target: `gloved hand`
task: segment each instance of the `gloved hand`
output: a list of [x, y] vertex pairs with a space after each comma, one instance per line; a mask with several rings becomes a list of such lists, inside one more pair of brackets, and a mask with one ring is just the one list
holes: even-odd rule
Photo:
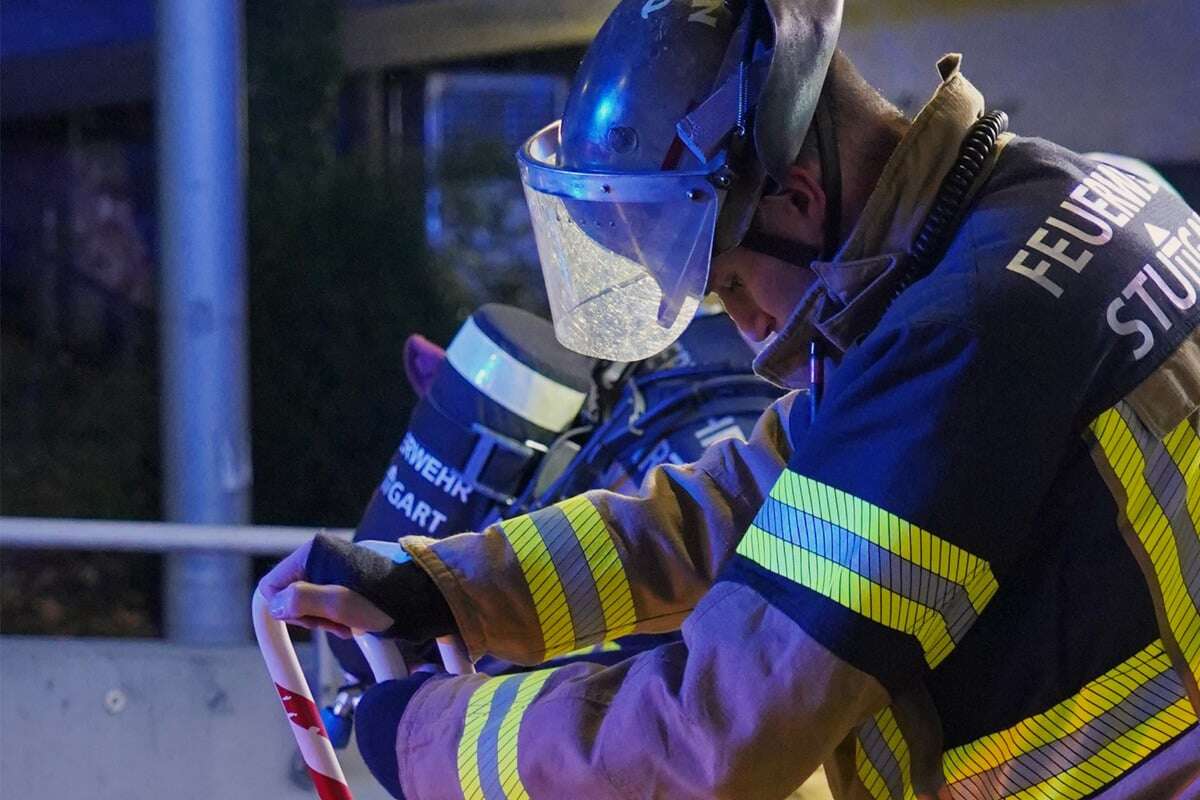
[[457, 632], [450, 610], [439, 590], [423, 569], [405, 557], [395, 559], [324, 534], [320, 534], [279, 562], [259, 583], [259, 589], [267, 600], [273, 617], [311, 629], [323, 629], [347, 639], [353, 629], [368, 631], [384, 636], [419, 642]]
[[432, 677], [433, 673], [420, 673], [401, 680], [390, 680], [376, 685], [367, 691], [360, 700], [355, 712], [355, 724], [356, 742], [363, 760], [375, 778], [393, 797], [404, 800], [399, 781], [396, 748], [396, 735], [399, 722], [409, 702], [424, 682]]

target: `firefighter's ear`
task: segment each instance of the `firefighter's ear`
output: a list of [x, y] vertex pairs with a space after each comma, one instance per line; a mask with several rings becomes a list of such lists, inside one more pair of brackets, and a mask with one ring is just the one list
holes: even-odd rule
[[412, 334], [405, 340], [403, 360], [406, 377], [418, 397], [424, 397], [431, 385], [438, 367], [446, 356], [445, 351], [439, 346], [419, 334]]
[[785, 185], [761, 199], [755, 212], [754, 227], [773, 236], [819, 248], [823, 241], [826, 209], [826, 196], [819, 179], [819, 173], [801, 163], [791, 168]]
[[811, 243], [818, 243], [823, 240], [826, 211], [826, 196], [819, 175], [819, 170], [803, 161], [790, 168], [784, 193], [789, 200], [787, 218], [783, 223], [794, 239]]

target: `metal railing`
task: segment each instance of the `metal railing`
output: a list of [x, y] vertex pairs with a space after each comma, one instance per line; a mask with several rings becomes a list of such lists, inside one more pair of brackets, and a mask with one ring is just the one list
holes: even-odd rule
[[[159, 553], [192, 552], [222, 552], [265, 556], [286, 554], [298, 547], [320, 530], [314, 527], [215, 525], [176, 523], [17, 517], [0, 517], [0, 547], [116, 551]], [[328, 529], [324, 532], [350, 540], [352, 533], [351, 529]]]
[[[0, 547], [162, 553], [165, 557], [162, 589], [165, 635], [172, 642], [194, 644], [234, 644], [250, 641], [248, 606], [251, 589], [250, 556], [281, 556], [294, 550], [318, 532], [318, 528], [39, 518], [0, 517]], [[327, 531], [349, 540], [353, 532], [349, 528]]]
[[[270, 733], [278, 717], [278, 701], [250, 643], [250, 586], [240, 586], [194, 610], [202, 616], [232, 614], [229, 626], [245, 627], [244, 646], [190, 644], [173, 638], [163, 641], [11, 637], [3, 645], [6, 690], [0, 765], [0, 795], [43, 800], [78, 795], [100, 775], [125, 798], [200, 797], [199, 785], [226, 797], [305, 797], [296, 787], [311, 785], [299, 758], [284, 759], [291, 747], [284, 731], [277, 741]], [[0, 549], [130, 552], [183, 556], [202, 562], [212, 553], [226, 558], [279, 557], [299, 547], [320, 529], [316, 527], [214, 525], [79, 519], [0, 517]], [[323, 636], [303, 646], [303, 661], [319, 704], [332, 697], [344, 677]], [[227, 750], [206, 741], [186, 751], [187, 732], [200, 728], [220, 736], [267, 736], [267, 744], [254, 740], [254, 750], [261, 748], [275, 760], [220, 760]], [[347, 770], [357, 798], [383, 798], [356, 753], [349, 753]], [[63, 749], [89, 754], [80, 758], [78, 792], [54, 759]], [[71, 712], [50, 713], [23, 697], [35, 688]], [[349, 540], [353, 531], [339, 528], [327, 532]], [[147, 721], [165, 719], [169, 711], [171, 724], [157, 728]], [[164, 593], [172, 591], [166, 569]]]

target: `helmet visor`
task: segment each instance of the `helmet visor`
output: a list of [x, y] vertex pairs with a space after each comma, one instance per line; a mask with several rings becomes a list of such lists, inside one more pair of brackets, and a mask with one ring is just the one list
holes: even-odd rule
[[617, 361], [634, 361], [654, 355], [672, 343], [689, 324], [704, 293], [720, 199], [706, 171], [610, 174], [567, 170], [558, 167], [558, 122], [535, 134], [519, 152], [518, 158], [557, 337], [564, 346], [589, 356]]

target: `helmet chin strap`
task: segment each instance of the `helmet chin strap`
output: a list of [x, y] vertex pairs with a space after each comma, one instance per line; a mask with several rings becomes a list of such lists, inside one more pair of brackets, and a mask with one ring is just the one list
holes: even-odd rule
[[[806, 267], [814, 260], [830, 261], [839, 248], [841, 238], [842, 178], [837, 144], [833, 97], [827, 80], [815, 109], [812, 125], [816, 141], [821, 172], [821, 183], [825, 198], [825, 212], [821, 250], [803, 243], [757, 230], [751, 225], [742, 238], [740, 246], [794, 265]], [[825, 379], [825, 349], [820, 338], [816, 336], [810, 344], [809, 363], [809, 408], [810, 422], [815, 418]]]
[[825, 212], [823, 246], [820, 260], [831, 261], [839, 246], [841, 237], [842, 181], [839, 153], [837, 145], [834, 100], [827, 81], [815, 109], [813, 123], [821, 172], [822, 189], [825, 195]]
[[842, 180], [836, 136], [832, 94], [824, 88], [814, 112], [812, 127], [817, 146], [822, 188], [825, 196], [825, 213], [823, 225], [822, 244], [820, 250], [804, 243], [756, 229], [752, 223], [739, 242], [740, 246], [795, 265], [806, 267], [814, 260], [830, 261], [839, 248], [841, 238]]
[[[824, 253], [832, 253], [836, 247], [836, 227], [829, 226], [827, 217], [824, 251], [801, 242], [765, 233], [752, 227], [743, 237], [740, 246], [796, 266], [806, 268], [815, 260], [825, 257]], [[825, 380], [825, 349], [819, 336], [815, 336], [809, 344], [809, 384], [808, 393], [810, 422], [815, 418], [817, 407], [820, 401]]]
[[808, 267], [811, 262], [822, 257], [822, 252], [817, 248], [799, 241], [767, 233], [751, 227], [743, 236], [739, 246], [771, 257], [789, 264], [801, 267]]
[[[814, 124], [820, 162], [822, 186], [825, 194], [825, 212], [823, 244], [821, 259], [827, 262], [833, 258], [839, 246], [841, 237], [842, 178], [837, 144], [833, 94], [829, 89], [831, 81], [827, 78], [814, 113]], [[824, 344], [818, 336], [810, 343], [809, 364], [809, 423], [814, 422], [823, 391], [825, 376]]]

